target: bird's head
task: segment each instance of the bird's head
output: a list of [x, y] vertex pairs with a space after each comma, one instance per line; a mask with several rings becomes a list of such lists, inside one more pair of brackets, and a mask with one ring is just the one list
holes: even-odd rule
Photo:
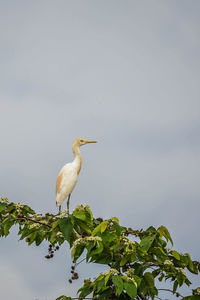
[[75, 146], [75, 145], [79, 147], [89, 143], [96, 143], [96, 141], [90, 140], [85, 140], [82, 138], [78, 138], [73, 142], [73, 146]]

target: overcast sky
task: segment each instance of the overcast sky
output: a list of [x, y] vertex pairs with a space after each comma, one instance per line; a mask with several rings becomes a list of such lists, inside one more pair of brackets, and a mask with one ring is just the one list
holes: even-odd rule
[[[73, 140], [78, 137], [89, 139], [96, 139], [98, 143], [82, 147], [83, 164], [78, 183], [71, 197], [71, 210], [79, 204], [88, 203], [96, 217], [108, 218], [113, 215], [119, 217], [121, 224], [137, 229], [165, 225], [171, 233], [175, 243], [175, 249], [191, 253], [193, 259], [200, 259], [199, 254], [200, 138], [200, 83], [200, 2], [196, 0], [140, 1], [116, 0], [38, 1], [12, 1], [0, 1], [0, 139], [1, 143], [0, 168], [0, 194], [11, 201], [26, 203], [38, 212], [57, 212], [55, 205], [55, 181], [61, 167], [73, 159], [71, 148]], [[0, 240], [0, 298], [20, 300], [53, 300], [62, 293], [73, 296], [77, 287], [81, 286], [83, 278], [91, 277], [101, 271], [101, 266], [79, 266], [81, 279], [70, 286], [67, 281], [70, 276], [71, 258], [66, 244], [51, 261], [45, 260], [48, 244], [38, 247], [32, 246], [28, 247], [23, 241], [18, 242], [15, 229], [10, 237]]]

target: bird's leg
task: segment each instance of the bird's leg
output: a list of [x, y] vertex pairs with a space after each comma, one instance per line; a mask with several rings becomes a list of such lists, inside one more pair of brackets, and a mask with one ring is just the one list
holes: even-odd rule
[[69, 203], [71, 194], [69, 194], [67, 202], [67, 209], [69, 212]]
[[61, 212], [61, 204], [59, 207], [59, 215]]

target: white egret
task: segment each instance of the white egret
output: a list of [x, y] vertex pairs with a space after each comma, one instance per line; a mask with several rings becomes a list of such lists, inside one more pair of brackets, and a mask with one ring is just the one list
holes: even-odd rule
[[96, 143], [96, 141], [91, 141], [85, 140], [81, 138], [77, 138], [73, 143], [72, 148], [73, 153], [75, 157], [73, 161], [73, 162], [64, 165], [59, 174], [56, 181], [56, 205], [59, 206], [59, 214], [61, 211], [61, 206], [65, 199], [68, 197], [67, 204], [67, 208], [69, 211], [69, 202], [71, 194], [77, 182], [79, 173], [80, 173], [82, 160], [80, 151], [79, 147], [88, 143]]

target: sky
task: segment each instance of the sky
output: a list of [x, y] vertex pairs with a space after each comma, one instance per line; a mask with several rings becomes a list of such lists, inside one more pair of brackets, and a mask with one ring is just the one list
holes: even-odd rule
[[[190, 253], [193, 259], [199, 259], [199, 205], [200, 187], [199, 183], [200, 171], [200, 87], [199, 83], [200, 69], [200, 4], [198, 0], [139, 1], [121, 0], [99, 1], [83, 0], [36, 1], [25, 0], [0, 1], [0, 142], [0, 195], [14, 202], [21, 202], [31, 206], [37, 212], [46, 212], [57, 213], [55, 202], [55, 182], [62, 165], [73, 160], [71, 147], [74, 139], [80, 137], [87, 139], [98, 140], [97, 144], [87, 145], [81, 148], [83, 160], [82, 168], [77, 185], [72, 194], [70, 206], [71, 211], [79, 204], [88, 203], [96, 217], [108, 218], [117, 215], [121, 224], [136, 229], [165, 225], [169, 230], [174, 241], [174, 249]], [[69, 286], [71, 261], [69, 247], [65, 244], [52, 260], [44, 260], [48, 247], [47, 243], [39, 247], [28, 246], [22, 241], [18, 241], [15, 228], [9, 237], [0, 240], [0, 261], [1, 269], [0, 298], [20, 300], [53, 300], [61, 294], [76, 296], [75, 291], [82, 285], [83, 279], [97, 275], [103, 267], [80, 264], [79, 270], [80, 279]], [[199, 279], [194, 278], [195, 286], [199, 285]]]

